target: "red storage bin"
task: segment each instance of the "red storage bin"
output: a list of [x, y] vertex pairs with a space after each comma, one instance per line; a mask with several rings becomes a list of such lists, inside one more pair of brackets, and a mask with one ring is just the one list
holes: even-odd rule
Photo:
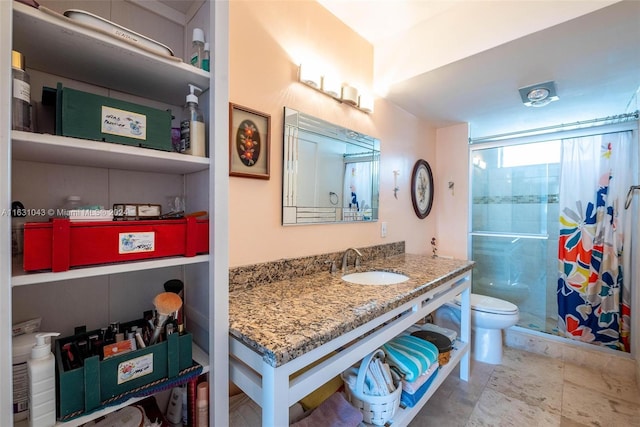
[[55, 219], [46, 223], [26, 223], [24, 230], [24, 256], [23, 267], [25, 271], [48, 270], [55, 272], [65, 271], [73, 267], [175, 256], [192, 256], [209, 252], [209, 219], [198, 219], [193, 216], [182, 219], [160, 220], [146, 220], [119, 222], [110, 221], [90, 222], [72, 222], [67, 219]]

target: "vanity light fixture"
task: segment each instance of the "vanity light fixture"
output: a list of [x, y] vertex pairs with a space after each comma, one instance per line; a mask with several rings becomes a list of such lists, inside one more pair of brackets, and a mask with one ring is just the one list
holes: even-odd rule
[[342, 93], [341, 98], [344, 102], [354, 106], [358, 105], [358, 89], [352, 86], [346, 85], [342, 87]]
[[556, 93], [555, 82], [551, 81], [524, 87], [519, 89], [520, 96], [524, 105], [530, 107], [541, 107], [547, 105], [552, 102], [559, 100], [559, 98]]
[[332, 75], [323, 75], [313, 67], [307, 65], [299, 64], [298, 80], [302, 83], [315, 89], [341, 102], [352, 106], [366, 113], [372, 113], [374, 108], [373, 96], [367, 94], [360, 94], [357, 88], [348, 84], [342, 85], [339, 79]]
[[374, 109], [374, 100], [372, 96], [363, 93], [359, 95], [358, 106], [360, 109], [368, 113], [372, 113]]
[[339, 79], [329, 75], [325, 75], [322, 79], [322, 91], [332, 97], [337, 98], [340, 96], [341, 90], [341, 85]]
[[320, 72], [312, 67], [308, 66], [304, 66], [301, 64], [299, 68], [299, 81], [316, 89], [320, 89], [321, 85], [321, 80], [322, 78]]

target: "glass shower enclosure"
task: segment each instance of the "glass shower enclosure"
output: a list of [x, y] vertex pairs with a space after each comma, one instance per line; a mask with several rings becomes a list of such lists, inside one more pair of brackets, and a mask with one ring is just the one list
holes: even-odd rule
[[520, 315], [519, 326], [529, 329], [553, 334], [557, 334], [557, 310], [556, 293], [558, 274], [558, 242], [560, 151], [560, 140], [513, 145], [501, 143], [470, 145], [471, 189], [470, 257], [476, 262], [473, 275], [472, 292], [495, 297], [514, 303], [519, 307]]

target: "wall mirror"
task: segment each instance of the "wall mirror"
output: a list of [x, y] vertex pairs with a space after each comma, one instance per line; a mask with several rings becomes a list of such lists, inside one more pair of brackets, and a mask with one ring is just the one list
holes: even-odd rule
[[379, 208], [379, 169], [380, 147], [379, 140], [361, 133], [338, 126], [285, 106], [284, 135], [283, 193], [282, 225], [325, 223], [344, 223], [377, 221]]

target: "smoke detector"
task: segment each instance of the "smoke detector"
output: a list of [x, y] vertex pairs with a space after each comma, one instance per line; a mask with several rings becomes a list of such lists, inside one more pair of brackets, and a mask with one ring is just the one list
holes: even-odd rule
[[519, 89], [520, 96], [525, 106], [532, 107], [540, 107], [545, 106], [554, 101], [560, 100], [556, 92], [555, 82], [549, 81], [550, 82], [541, 83], [525, 87]]

